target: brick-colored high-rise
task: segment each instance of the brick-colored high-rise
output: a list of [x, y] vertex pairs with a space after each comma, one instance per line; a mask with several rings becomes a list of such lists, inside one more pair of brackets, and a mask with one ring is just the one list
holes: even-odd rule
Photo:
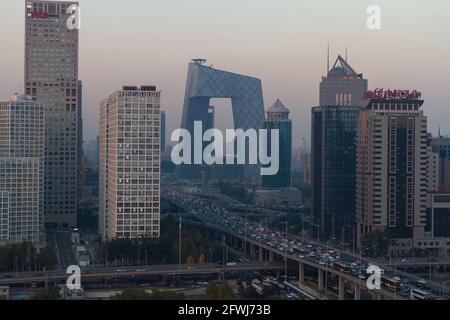
[[75, 28], [68, 28], [67, 23], [73, 13], [71, 5], [78, 6], [77, 2], [25, 0], [25, 93], [33, 99], [45, 104], [46, 123], [45, 134], [46, 138], [45, 149], [44, 205], [46, 226], [63, 227], [76, 226], [78, 159], [78, 136], [80, 117], [78, 111], [81, 106], [79, 91], [78, 70], [78, 47], [79, 31]]

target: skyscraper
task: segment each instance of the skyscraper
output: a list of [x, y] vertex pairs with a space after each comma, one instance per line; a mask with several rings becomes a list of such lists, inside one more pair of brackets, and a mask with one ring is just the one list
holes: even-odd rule
[[104, 240], [120, 238], [126, 238], [159, 237], [160, 233], [160, 92], [153, 86], [125, 86], [122, 90], [118, 90], [100, 103], [100, 144], [99, 228]]
[[33, 100], [43, 103], [45, 107], [46, 121], [45, 134], [46, 138], [45, 149], [44, 203], [45, 211], [45, 224], [49, 226], [68, 227], [76, 225], [77, 194], [77, 186], [79, 163], [79, 127], [80, 89], [78, 79], [78, 29], [68, 28], [67, 23], [72, 14], [71, 6], [78, 6], [77, 2], [25, 0], [25, 91]]
[[405, 244], [410, 244], [412, 239], [423, 238], [426, 223], [427, 169], [427, 119], [423, 112], [420, 108], [424, 101], [420, 99], [420, 94], [415, 91], [387, 91], [377, 90], [374, 95], [370, 92], [368, 96], [370, 100], [360, 118], [360, 129], [357, 153], [357, 181], [356, 194], [357, 202], [356, 207], [358, 222], [358, 239], [360, 243], [364, 235], [376, 232], [387, 232], [392, 239], [405, 239]]
[[161, 152], [165, 152], [166, 150], [166, 115], [165, 111], [161, 111], [161, 120], [160, 118], [161, 127], [160, 131], [161, 135], [161, 144], [160, 149], [161, 147]]
[[[194, 122], [201, 121], [203, 125], [203, 130], [202, 134], [209, 129], [214, 128], [214, 107], [210, 105], [210, 98], [231, 98], [234, 122], [235, 129], [242, 129], [245, 131], [249, 129], [261, 130], [265, 118], [263, 97], [261, 80], [251, 77], [225, 71], [215, 69], [204, 65], [205, 60], [201, 59], [196, 59], [189, 65], [181, 127], [188, 130], [194, 137]], [[203, 165], [181, 165], [182, 169], [178, 172], [185, 178], [200, 178], [200, 172], [208, 170]], [[245, 165], [245, 178], [250, 181], [260, 182], [260, 173], [258, 165]]]
[[277, 174], [272, 176], [263, 176], [263, 187], [268, 188], [285, 188], [291, 186], [291, 173], [292, 151], [292, 122], [289, 118], [289, 111], [278, 98], [277, 101], [267, 111], [267, 119], [264, 123], [264, 129], [267, 129], [269, 133], [268, 138], [269, 154], [271, 154], [270, 145], [271, 147], [271, 136], [270, 134], [271, 130], [279, 130], [279, 170]]
[[[339, 55], [333, 67], [323, 79], [320, 85], [320, 106], [312, 108], [312, 142], [311, 146], [312, 158], [312, 208], [313, 224], [320, 227], [320, 237], [329, 239], [334, 238], [339, 241], [352, 242], [356, 226], [355, 217], [356, 144], [359, 114], [362, 107], [363, 94], [367, 89], [368, 81], [364, 79], [362, 74], [359, 74]], [[319, 229], [314, 226], [314, 232]]]
[[0, 191], [1, 195], [0, 214], [0, 241], [19, 243], [26, 241], [37, 243], [44, 243], [43, 206], [44, 149], [44, 109], [43, 105], [23, 96], [14, 96], [9, 102], [0, 102]]

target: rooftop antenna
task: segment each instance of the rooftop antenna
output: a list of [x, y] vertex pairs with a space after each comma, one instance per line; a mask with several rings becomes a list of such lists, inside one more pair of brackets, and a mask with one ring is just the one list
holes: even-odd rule
[[330, 69], [330, 49], [329, 42], [328, 40], [327, 53], [327, 74], [329, 73]]
[[202, 58], [197, 58], [195, 59], [190, 60], [193, 62], [193, 63], [203, 65], [205, 63], [206, 63], [207, 60]]
[[348, 62], [347, 59], [348, 61], [348, 46], [346, 46], [345, 55], [345, 61]]

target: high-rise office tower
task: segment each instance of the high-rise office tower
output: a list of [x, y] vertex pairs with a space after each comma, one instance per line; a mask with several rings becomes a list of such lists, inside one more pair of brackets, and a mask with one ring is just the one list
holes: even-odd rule
[[44, 242], [43, 207], [44, 147], [44, 125], [45, 117], [43, 104], [35, 102], [23, 96], [14, 96], [9, 102], [0, 102], [0, 203], [0, 241], [19, 243], [26, 241], [40, 243]]
[[166, 150], [166, 113], [165, 111], [161, 111], [161, 120], [160, 118], [161, 128], [160, 132], [161, 134], [161, 144], [160, 149], [161, 147], [161, 152], [165, 152]]
[[[333, 67], [322, 80], [320, 87], [320, 106], [312, 108], [312, 142], [311, 146], [312, 196], [312, 212], [314, 228], [313, 232], [319, 237], [350, 243], [354, 241], [355, 227], [355, 201], [356, 147], [359, 113], [362, 107], [363, 94], [367, 89], [368, 81], [364, 79], [362, 74], [357, 73], [340, 55]], [[317, 235], [318, 229], [321, 233]]]
[[376, 94], [368, 93], [369, 103], [361, 115], [357, 154], [357, 177], [356, 196], [357, 200], [356, 209], [358, 221], [358, 244], [363, 239], [364, 235], [378, 231], [388, 233], [392, 239], [404, 239], [423, 238], [426, 223], [427, 169], [427, 119], [423, 112], [420, 108], [424, 101], [420, 99], [420, 94], [415, 91], [387, 91], [377, 90]]
[[[214, 107], [210, 105], [211, 98], [230, 98], [232, 103], [234, 125], [235, 129], [242, 129], [245, 131], [249, 129], [253, 129], [257, 130], [262, 129], [265, 118], [264, 111], [264, 104], [261, 80], [251, 77], [225, 71], [215, 69], [209, 66], [203, 64], [207, 61], [203, 59], [195, 59], [189, 65], [181, 127], [188, 130], [194, 137], [194, 122], [202, 122], [203, 135], [208, 129], [214, 128]], [[183, 178], [200, 178], [202, 172], [206, 172], [211, 166], [196, 164], [190, 164], [188, 165], [181, 165], [178, 171]], [[260, 182], [261, 178], [260, 174], [259, 165], [249, 165], [245, 165], [245, 177], [247, 181]], [[203, 149], [209, 144], [204, 142]], [[190, 154], [194, 155], [194, 151]]]
[[432, 151], [439, 154], [439, 183], [438, 190], [441, 192], [450, 192], [450, 137], [444, 137], [440, 136], [436, 138], [433, 138], [431, 143], [432, 147]]
[[79, 163], [79, 133], [80, 85], [78, 79], [78, 41], [79, 33], [76, 28], [69, 28], [67, 22], [73, 13], [71, 5], [78, 6], [77, 2], [25, 0], [25, 93], [34, 100], [45, 104], [46, 126], [44, 193], [45, 224], [49, 226], [68, 227], [76, 225], [77, 194], [77, 186]]
[[120, 238], [128, 238], [159, 237], [160, 233], [160, 92], [153, 86], [126, 86], [112, 94], [100, 104], [100, 136], [99, 209], [99, 228], [104, 240]]
[[267, 129], [269, 133], [268, 138], [269, 154], [271, 154], [270, 145], [271, 147], [271, 136], [270, 134], [271, 130], [279, 130], [279, 170], [277, 174], [272, 176], [263, 176], [263, 188], [285, 188], [291, 186], [291, 173], [292, 151], [292, 122], [289, 118], [289, 111], [278, 98], [277, 100], [267, 112], [267, 119], [264, 123], [264, 129]]

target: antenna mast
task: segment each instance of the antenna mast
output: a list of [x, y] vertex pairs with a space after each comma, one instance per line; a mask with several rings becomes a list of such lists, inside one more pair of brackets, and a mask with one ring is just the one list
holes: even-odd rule
[[330, 70], [330, 49], [329, 42], [328, 40], [327, 53], [327, 76]]

